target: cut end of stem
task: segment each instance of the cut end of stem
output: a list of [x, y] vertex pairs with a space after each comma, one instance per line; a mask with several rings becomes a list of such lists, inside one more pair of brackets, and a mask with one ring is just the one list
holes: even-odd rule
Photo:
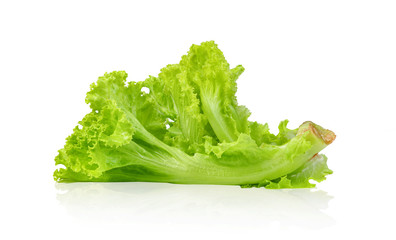
[[322, 127], [310, 121], [307, 121], [300, 125], [300, 126], [297, 133], [297, 136], [301, 135], [306, 132], [309, 131], [315, 135], [323, 140], [325, 144], [329, 145], [330, 144], [334, 141], [336, 137], [335, 133], [330, 130], [322, 128]]

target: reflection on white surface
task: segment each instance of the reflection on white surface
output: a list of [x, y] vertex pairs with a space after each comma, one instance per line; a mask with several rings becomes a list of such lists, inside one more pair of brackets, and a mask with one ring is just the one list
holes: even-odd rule
[[232, 225], [243, 227], [247, 225], [250, 227], [265, 226], [269, 224], [278, 224], [283, 227], [296, 226], [306, 228], [320, 228], [332, 225], [336, 222], [323, 212], [327, 207], [331, 197], [326, 192], [313, 189], [290, 189], [286, 190], [244, 189], [234, 186], [194, 185], [181, 185], [161, 183], [81, 183], [61, 184], [57, 183], [56, 187], [58, 191], [57, 198], [70, 214], [77, 221], [101, 223], [178, 224], [199, 224], [207, 226]]

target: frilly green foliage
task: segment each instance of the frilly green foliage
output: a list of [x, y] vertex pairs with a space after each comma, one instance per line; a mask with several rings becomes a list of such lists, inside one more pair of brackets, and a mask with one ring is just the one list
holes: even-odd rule
[[[290, 188], [313, 187], [309, 180], [323, 181], [332, 171], [327, 168], [326, 157], [316, 154], [329, 144], [317, 131], [313, 123], [293, 130], [287, 128], [287, 120], [280, 123], [278, 135], [271, 134], [267, 125], [248, 121], [250, 111], [244, 106], [238, 105], [236, 97], [236, 81], [245, 69], [241, 66], [231, 68], [215, 43], [211, 41], [192, 46], [188, 54], [182, 57], [181, 63], [165, 66], [157, 77], [152, 76], [141, 82], [126, 82], [127, 74], [122, 71], [107, 73], [91, 86], [91, 90], [87, 93], [86, 102], [92, 110], [83, 119], [66, 140], [66, 144], [55, 159], [56, 164], [62, 166], [53, 173], [55, 180], [61, 182], [90, 181], [144, 181], [201, 184], [219, 184], [240, 185], [245, 187]], [[142, 90], [147, 88], [148, 92]]]

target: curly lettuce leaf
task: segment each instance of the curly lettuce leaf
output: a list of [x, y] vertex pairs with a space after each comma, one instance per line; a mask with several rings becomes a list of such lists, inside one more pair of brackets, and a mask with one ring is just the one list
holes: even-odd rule
[[246, 108], [237, 105], [236, 96], [236, 80], [245, 69], [241, 66], [231, 69], [223, 54], [214, 42], [205, 42], [200, 45], [193, 45], [190, 49], [189, 54], [182, 57], [179, 65], [186, 79], [196, 90], [200, 98], [202, 110], [209, 122], [219, 140], [230, 142], [236, 141], [240, 133], [248, 133], [248, 123], [247, 119], [250, 113]]
[[127, 74], [122, 71], [107, 73], [91, 85], [91, 89], [87, 94], [86, 100], [92, 111], [88, 113], [67, 139], [66, 144], [55, 159], [57, 165], [63, 166], [55, 171], [54, 176], [55, 180], [61, 182], [90, 181], [140, 181], [197, 184], [217, 184], [280, 188], [314, 187], [308, 180], [320, 181], [332, 171], [327, 168], [326, 158], [317, 154], [335, 139], [334, 133], [311, 122], [305, 122], [297, 129], [287, 129], [287, 120], [280, 123], [278, 135], [271, 134], [267, 125], [248, 121], [250, 111], [244, 106], [238, 105], [236, 97], [236, 80], [245, 69], [241, 66], [231, 68], [214, 42], [206, 42], [199, 45], [193, 45], [187, 55], [182, 57], [181, 63], [165, 66], [157, 77], [152, 76], [141, 82], [126, 82]]

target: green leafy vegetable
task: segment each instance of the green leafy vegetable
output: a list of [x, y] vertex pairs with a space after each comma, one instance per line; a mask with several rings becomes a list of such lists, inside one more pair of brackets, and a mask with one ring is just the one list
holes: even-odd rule
[[92, 181], [140, 181], [197, 184], [219, 184], [240, 185], [244, 187], [288, 188], [314, 187], [308, 180], [323, 181], [326, 175], [332, 173], [326, 165], [327, 157], [317, 154], [335, 139], [334, 133], [311, 122], [305, 122], [297, 129], [292, 130], [287, 128], [287, 120], [280, 123], [278, 135], [270, 134], [268, 125], [248, 121], [250, 111], [244, 106], [238, 105], [236, 98], [236, 80], [245, 69], [241, 66], [231, 68], [214, 42], [205, 42], [200, 45], [193, 45], [187, 55], [183, 56], [179, 64], [169, 65], [162, 69], [158, 77], [151, 76], [143, 82], [126, 82], [127, 74], [123, 71], [108, 73], [98, 79], [97, 83], [91, 85], [91, 90], [87, 93], [86, 102], [93, 110], [82, 119], [55, 159], [56, 164], [63, 166], [55, 171], [54, 176], [55, 180], [61, 182]]

